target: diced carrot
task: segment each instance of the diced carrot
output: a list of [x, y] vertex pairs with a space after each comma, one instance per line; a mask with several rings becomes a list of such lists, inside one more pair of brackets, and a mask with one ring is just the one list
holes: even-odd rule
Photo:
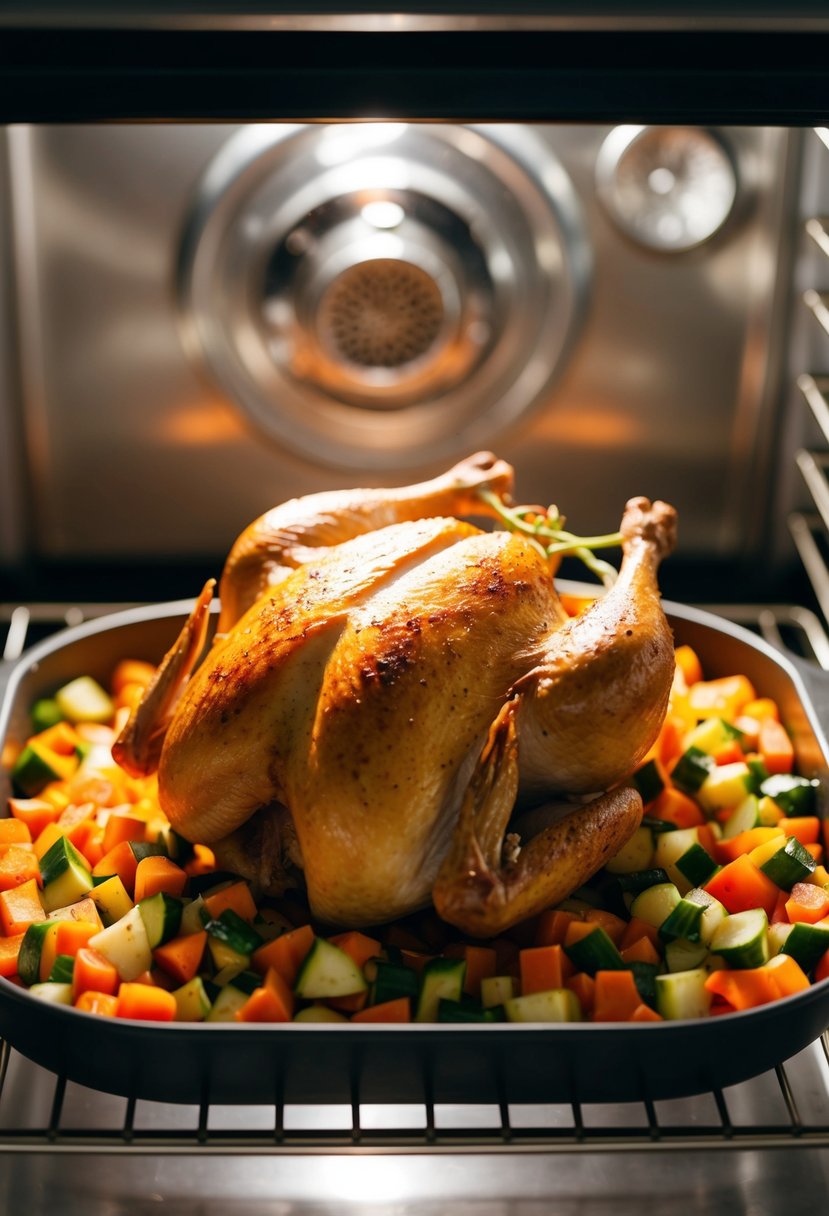
[[87, 945], [90, 939], [100, 931], [100, 926], [86, 920], [65, 919], [57, 922], [58, 927], [55, 936], [55, 947], [56, 955], [65, 955], [76, 956], [78, 951]]
[[90, 823], [87, 837], [83, 844], [81, 850], [91, 870], [101, 860], [105, 852], [103, 846], [104, 829], [95, 823]]
[[410, 997], [401, 997], [369, 1007], [353, 1015], [350, 1021], [360, 1023], [375, 1023], [379, 1022], [396, 1023], [405, 1023], [411, 1021]]
[[38, 886], [42, 885], [39, 862], [31, 846], [8, 845], [0, 857], [0, 891], [9, 890], [31, 880], [35, 881]]
[[143, 858], [137, 863], [134, 886], [134, 897], [136, 903], [160, 892], [179, 897], [183, 892], [188, 879], [185, 871], [168, 857], [151, 855]]
[[595, 980], [585, 972], [579, 972], [566, 980], [564, 986], [573, 991], [577, 998], [584, 1014], [589, 1015], [594, 1008], [595, 994]]
[[136, 982], [125, 982], [119, 986], [117, 1016], [122, 1018], [168, 1022], [174, 1020], [177, 1006], [173, 994], [161, 988]]
[[146, 837], [146, 821], [132, 814], [114, 812], [108, 815], [103, 834], [103, 852], [107, 853], [120, 843], [126, 841], [144, 841]]
[[115, 705], [117, 709], [126, 709], [131, 712], [138, 706], [142, 699], [146, 690], [143, 685], [136, 683], [130, 683], [125, 685], [114, 695]]
[[622, 959], [626, 962], [642, 962], [652, 964], [661, 964], [661, 955], [652, 942], [648, 937], [642, 936], [635, 943], [620, 950]]
[[46, 919], [46, 915], [40, 901], [37, 881], [33, 878], [7, 891], [0, 892], [0, 923], [6, 936], [13, 937], [26, 931], [30, 924]]
[[597, 925], [603, 928], [614, 944], [618, 946], [627, 927], [627, 922], [620, 917], [606, 910], [597, 908], [591, 908], [584, 913], [584, 919], [586, 923]]
[[111, 676], [110, 685], [111, 691], [117, 695], [125, 685], [138, 684], [146, 688], [156, 675], [157, 668], [145, 661], [132, 659], [124, 659], [117, 664]]
[[261, 974], [265, 974], [273, 967], [280, 973], [287, 984], [293, 984], [301, 964], [314, 942], [314, 932], [310, 925], [304, 925], [277, 938], [257, 949], [251, 957], [251, 967]]
[[76, 1009], [91, 1013], [112, 1017], [117, 1017], [119, 1001], [118, 997], [110, 994], [85, 990], [79, 996], [74, 1003]]
[[733, 724], [741, 733], [741, 741], [743, 749], [748, 752], [756, 753], [759, 740], [760, 720], [743, 713], [734, 720]]
[[827, 950], [817, 964], [814, 970], [814, 981], [818, 982], [823, 980], [829, 978], [829, 950]]
[[198, 932], [174, 938], [154, 949], [153, 958], [156, 964], [181, 984], [193, 979], [198, 972], [207, 942], [207, 932], [203, 930]]
[[75, 757], [80, 739], [75, 730], [67, 721], [61, 721], [31, 737], [28, 742], [50, 749], [59, 756], [68, 757]]
[[576, 913], [563, 910], [552, 909], [542, 912], [537, 921], [535, 934], [534, 945], [538, 946], [560, 944], [564, 942], [568, 926], [574, 921], [582, 918]]
[[779, 954], [759, 968], [750, 969], [713, 971], [705, 981], [707, 991], [722, 997], [735, 1009], [740, 1010], [755, 1007], [808, 988], [809, 980], [792, 956]]
[[227, 909], [232, 910], [244, 920], [252, 922], [258, 912], [247, 881], [240, 881], [222, 889], [212, 895], [205, 897], [204, 902], [211, 916], [216, 919]]
[[685, 721], [673, 714], [669, 714], [665, 719], [658, 738], [657, 759], [665, 766], [669, 765], [683, 751], [682, 742], [686, 727]]
[[10, 936], [0, 937], [0, 976], [8, 978], [17, 974], [17, 962], [20, 946], [26, 933], [21, 932]]
[[770, 774], [781, 773], [790, 773], [794, 765], [794, 750], [793, 743], [783, 725], [772, 717], [767, 717], [761, 721], [758, 737], [758, 748], [767, 770]]
[[788, 918], [786, 908], [786, 904], [788, 897], [788, 892], [780, 890], [774, 908], [769, 918], [769, 924], [788, 923]]
[[704, 824], [705, 818], [701, 810], [692, 799], [677, 789], [669, 785], [661, 792], [649, 807], [649, 814], [654, 818], [673, 823], [679, 828], [686, 828]]
[[715, 857], [718, 840], [708, 822], [697, 826], [697, 835], [698, 843], [713, 857]]
[[759, 847], [765, 845], [774, 840], [779, 840], [781, 847], [786, 840], [779, 826], [769, 827], [758, 826], [741, 832], [729, 839], [716, 842], [714, 857], [723, 864], [733, 861], [740, 855], [748, 854]]
[[52, 845], [65, 834], [55, 821], [46, 825], [34, 842], [34, 847], [35, 853], [39, 860], [41, 859]]
[[370, 995], [368, 989], [361, 992], [352, 993], [345, 996], [327, 999], [326, 1004], [337, 1011], [349, 1014], [360, 1012], [367, 1004]]
[[632, 972], [628, 970], [598, 970], [595, 975], [595, 995], [592, 1021], [626, 1021], [642, 1001]]
[[777, 704], [773, 699], [766, 697], [761, 697], [747, 703], [742, 709], [742, 713], [747, 716], [755, 719], [759, 722], [769, 719], [779, 721], [779, 710]]
[[[435, 955], [403, 950], [401, 954], [403, 964], [409, 967], [419, 975], [421, 974], [426, 963], [436, 956]], [[496, 958], [496, 974], [497, 972], [497, 950], [495, 950]]]
[[563, 945], [569, 946], [579, 941], [583, 938], [596, 931], [597, 927], [595, 924], [588, 923], [582, 920], [572, 921], [567, 928]]
[[77, 1002], [78, 997], [85, 991], [90, 991], [112, 995], [116, 993], [120, 982], [118, 970], [106, 957], [93, 947], [83, 946], [77, 950], [72, 978], [72, 988], [73, 1002]]
[[620, 949], [625, 949], [631, 946], [644, 937], [658, 950], [661, 944], [658, 929], [642, 919], [632, 916], [619, 943]]
[[137, 863], [134, 852], [130, 847], [130, 842], [124, 841], [105, 854], [94, 867], [92, 872], [94, 877], [104, 877], [117, 875], [122, 881], [126, 889], [132, 895], [134, 891]]
[[816, 816], [788, 817], [784, 816], [779, 821], [777, 826], [787, 836], [795, 836], [803, 846], [820, 842], [820, 819]]
[[800, 922], [813, 924], [822, 919], [829, 914], [829, 894], [821, 888], [811, 883], [800, 883], [795, 883], [786, 902], [786, 913], [790, 923], [796, 923]]
[[329, 940], [347, 954], [361, 970], [369, 959], [379, 956], [382, 951], [382, 945], [378, 940], [370, 937], [358, 931], [350, 931], [333, 936]]
[[756, 699], [754, 687], [745, 675], [734, 675], [706, 681], [699, 681], [689, 685], [689, 703], [699, 718], [721, 717], [731, 721], [740, 714], [746, 704]]
[[80, 803], [69, 803], [60, 814], [57, 820], [57, 824], [68, 838], [74, 843], [73, 831], [79, 824], [83, 824], [97, 813], [98, 808], [94, 802], [87, 801]]
[[742, 854], [726, 865], [704, 884], [705, 890], [721, 902], [731, 914], [759, 907], [764, 909], [769, 917], [773, 914], [779, 891], [775, 883], [753, 865], [746, 854]]
[[206, 846], [197, 843], [193, 845], [195, 855], [186, 862], [184, 867], [187, 874], [192, 877], [200, 876], [212, 872], [216, 869], [216, 861], [214, 853]]
[[569, 978], [574, 970], [561, 945], [552, 945], [522, 949], [519, 954], [521, 991], [522, 995], [551, 990], [563, 987], [565, 979]]
[[6, 846], [32, 843], [32, 837], [28, 825], [18, 818], [0, 818], [0, 849]]
[[271, 967], [267, 972], [262, 987], [255, 989], [244, 1005], [235, 1014], [236, 1020], [243, 1022], [286, 1022], [291, 1020], [293, 1014], [294, 1000], [292, 991], [281, 975]]
[[464, 983], [464, 992], [476, 998], [480, 998], [482, 979], [495, 977], [497, 961], [496, 951], [491, 947], [468, 944], [465, 948], [464, 957], [466, 964], [466, 969]]
[[26, 799], [20, 798], [10, 798], [9, 803], [10, 814], [29, 828], [31, 839], [35, 840], [46, 826], [56, 820], [61, 811], [43, 798]]
[[644, 1002], [641, 1002], [627, 1020], [631, 1022], [658, 1022], [664, 1020], [661, 1015]]
[[817, 863], [821, 863], [823, 861], [824, 851], [823, 845], [819, 843], [808, 843], [803, 847], [810, 853]]
[[703, 671], [701, 663], [695, 651], [688, 645], [681, 645], [675, 648], [675, 659], [677, 668], [681, 671], [687, 686], [695, 685], [703, 680]]

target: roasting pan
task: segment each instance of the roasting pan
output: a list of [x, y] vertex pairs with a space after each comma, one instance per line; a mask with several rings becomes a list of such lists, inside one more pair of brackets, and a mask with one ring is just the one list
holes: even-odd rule
[[[771, 1005], [709, 1019], [652, 1024], [474, 1025], [260, 1025], [156, 1024], [110, 1019], [43, 1002], [0, 978], [0, 1034], [15, 1048], [42, 1066], [90, 1088], [150, 1100], [185, 1103], [517, 1103], [610, 1102], [672, 1098], [722, 1088], [767, 1070], [803, 1049], [829, 1025], [829, 979]], [[157, 662], [172, 641], [192, 604], [182, 601], [127, 610], [62, 631], [34, 647], [0, 675], [0, 741], [23, 739], [29, 732], [28, 708], [34, 700], [84, 672], [106, 681], [118, 659], [128, 656]], [[827, 778], [829, 754], [823, 723], [829, 723], [829, 676], [790, 656], [785, 656], [749, 632], [700, 609], [665, 602], [677, 644], [689, 643], [699, 654], [708, 677], [744, 672], [762, 693], [775, 698], [794, 739], [799, 769], [806, 775]], [[8, 792], [8, 775], [2, 772], [0, 786], [3, 806]]]

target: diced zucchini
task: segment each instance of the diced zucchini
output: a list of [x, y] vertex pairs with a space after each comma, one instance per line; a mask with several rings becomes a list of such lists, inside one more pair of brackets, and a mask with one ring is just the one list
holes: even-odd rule
[[696, 747], [711, 756], [736, 740], [741, 741], [743, 737], [743, 732], [723, 719], [714, 717], [703, 721], [693, 728], [684, 736], [683, 743], [685, 748]]
[[367, 990], [367, 982], [356, 962], [344, 951], [324, 938], [316, 937], [299, 970], [294, 986], [294, 991], [300, 998], [312, 1000], [351, 995]]
[[48, 977], [48, 982], [67, 983], [71, 984], [73, 975], [75, 958], [71, 955], [61, 954], [56, 956]]
[[700, 942], [710, 948], [713, 937], [720, 925], [729, 914], [723, 904], [703, 889], [695, 888], [687, 894], [686, 898], [694, 900], [703, 905], [703, 910], [699, 925]]
[[144, 922], [150, 947], [154, 949], [174, 937], [179, 931], [182, 915], [182, 906], [181, 901], [165, 892], [160, 891], [155, 894], [139, 901], [138, 905]]
[[681, 897], [678, 888], [672, 883], [661, 883], [647, 889], [639, 894], [631, 905], [631, 914], [658, 929], [667, 918], [673, 909], [680, 901]]
[[218, 974], [228, 978], [247, 969], [250, 963], [250, 955], [240, 953], [223, 941], [215, 937], [208, 936], [207, 945], [214, 968]]
[[251, 995], [256, 989], [262, 985], [262, 978], [259, 974], [249, 970], [245, 970], [234, 974], [229, 978], [227, 982], [247, 995]]
[[705, 968], [699, 967], [694, 969], [668, 973], [656, 977], [657, 999], [657, 1011], [667, 1020], [695, 1019], [707, 1016], [710, 1008], [711, 997], [704, 985], [709, 973]]
[[152, 966], [152, 955], [144, 922], [138, 905], [136, 905], [126, 915], [91, 938], [89, 944], [107, 958], [116, 968], [121, 979], [128, 982], [133, 980]]
[[68, 778], [78, 765], [77, 757], [68, 757], [60, 756], [32, 741], [25, 746], [16, 760], [11, 771], [12, 783], [15, 791], [18, 795], [28, 798], [36, 796], [51, 782]]
[[[223, 987], [227, 984], [232, 982], [243, 973], [252, 974], [247, 971], [249, 960], [247, 955], [234, 955], [233, 961], [225, 963], [213, 976], [212, 982], [219, 987]], [[220, 946], [222, 950], [227, 949], [220, 943], [214, 943]], [[214, 957], [214, 967], [216, 962]]]
[[236, 953], [249, 956], [263, 944], [262, 939], [251, 925], [229, 907], [223, 910], [218, 918], [211, 918], [205, 906], [202, 918], [204, 927], [210, 937], [226, 945]]
[[682, 894], [695, 884], [690, 882], [677, 867], [678, 860], [693, 846], [698, 844], [698, 832], [696, 826], [661, 835], [657, 838], [654, 855], [655, 864], [665, 870], [669, 881], [675, 884]]
[[114, 705], [112, 700], [102, 687], [91, 676], [81, 676], [59, 689], [55, 695], [55, 700], [63, 716], [72, 723], [89, 722], [105, 723], [109, 721], [114, 713]]
[[95, 903], [105, 925], [110, 925], [121, 919], [133, 907], [133, 902], [122, 881], [118, 875], [114, 875], [95, 885], [93, 877], [93, 886], [90, 892], [90, 897]]
[[774, 774], [763, 781], [760, 787], [760, 793], [771, 798], [784, 812], [789, 818], [816, 815], [817, 793], [820, 783], [818, 779], [809, 779], [791, 774]]
[[378, 958], [369, 961], [364, 969], [365, 976], [371, 983], [370, 1001], [371, 1005], [380, 1004], [403, 997], [416, 998], [418, 990], [418, 977], [413, 968]]
[[516, 985], [513, 977], [506, 975], [482, 978], [481, 985], [481, 1003], [486, 1008], [498, 1006], [505, 1006], [508, 1001], [514, 998]]
[[679, 939], [685, 939], [691, 942], [697, 942], [701, 940], [700, 926], [703, 913], [708, 906], [709, 898], [705, 892], [698, 889], [693, 889], [676, 904], [659, 928], [660, 938], [666, 942]]
[[829, 948], [829, 924], [809, 924], [802, 921], [794, 924], [778, 952], [792, 956], [804, 972], [808, 973], [813, 969]]
[[184, 935], [190, 935], [201, 931], [204, 927], [204, 921], [210, 919], [210, 915], [201, 896], [198, 896], [183, 905], [180, 933]]
[[711, 878], [720, 868], [718, 864], [707, 850], [700, 843], [695, 843], [680, 856], [675, 863], [675, 867], [685, 882], [690, 883], [692, 888], [699, 887]]
[[465, 998], [460, 1001], [443, 999], [439, 1001], [437, 1017], [438, 1023], [488, 1023], [501, 1022], [505, 1020], [505, 1014], [502, 1006], [494, 1006], [485, 1008], [470, 998]]
[[794, 836], [790, 836], [759, 868], [781, 889], [788, 891], [798, 882], [807, 881], [816, 868], [816, 861], [809, 851]]
[[638, 768], [632, 776], [632, 783], [639, 793], [645, 805], [656, 799], [665, 787], [664, 780], [656, 760], [651, 759]]
[[637, 989], [643, 1001], [649, 1005], [655, 1008], [656, 994], [655, 979], [661, 968], [659, 964], [635, 961], [624, 964], [626, 968], [632, 972]]
[[57, 921], [42, 920], [31, 924], [26, 930], [18, 953], [17, 968], [20, 979], [29, 986], [48, 979], [48, 975], [41, 974], [41, 964], [47, 939], [56, 935], [58, 927]]
[[641, 826], [646, 826], [653, 832], [655, 836], [668, 832], [672, 832], [678, 830], [677, 825], [671, 821], [658, 818], [652, 815], [643, 815], [641, 822]]
[[562, 988], [512, 998], [505, 1003], [504, 1008], [507, 1021], [525, 1023], [553, 1023], [576, 1022], [581, 1020], [581, 1007], [575, 995], [570, 989]]
[[313, 1022], [336, 1023], [348, 1022], [348, 1018], [341, 1013], [321, 1003], [314, 1003], [297, 1012], [293, 1018], [293, 1022]]
[[741, 760], [732, 763], [715, 766], [698, 789], [696, 796], [704, 809], [711, 812], [731, 807], [738, 807], [746, 798], [748, 790], [747, 781], [750, 776], [750, 771], [746, 763]]
[[565, 946], [565, 952], [577, 971], [583, 971], [592, 976], [599, 970], [621, 970], [626, 966], [618, 950], [604, 929], [597, 926], [593, 931]]
[[436, 1020], [439, 1003], [441, 999], [460, 1001], [462, 995], [466, 972], [466, 961], [444, 958], [436, 958], [428, 961], [424, 966], [420, 979], [420, 987], [414, 1020], [420, 1022], [432, 1022]]
[[665, 950], [665, 961], [668, 971], [672, 973], [695, 969], [701, 967], [708, 955], [708, 947], [700, 941], [689, 941], [685, 939], [677, 939], [666, 943]]
[[671, 773], [672, 783], [684, 793], [695, 795], [700, 789], [716, 766], [713, 758], [700, 748], [692, 745], [684, 751], [677, 761]]
[[75, 902], [87, 895], [93, 888], [92, 876], [84, 859], [65, 836], [60, 836], [41, 858], [40, 868], [43, 885], [41, 897], [44, 908], [47, 912]]
[[723, 825], [723, 839], [728, 840], [759, 825], [759, 802], [757, 796], [749, 793], [739, 804]]
[[34, 702], [31, 711], [31, 716], [33, 732], [37, 734], [64, 720], [64, 716], [55, 698], [41, 698]]
[[649, 828], [640, 826], [624, 846], [610, 860], [605, 863], [605, 869], [612, 874], [625, 874], [644, 870], [651, 865], [654, 851], [654, 841], [653, 834]]
[[198, 975], [172, 993], [176, 1001], [175, 1021], [202, 1021], [206, 1019], [211, 1010], [211, 1003], [207, 995], [202, 979]]
[[774, 957], [781, 952], [788, 937], [794, 928], [794, 925], [787, 922], [780, 922], [769, 925], [767, 936], [769, 947], [770, 956]]
[[205, 1019], [206, 1022], [236, 1022], [236, 1012], [244, 1006], [248, 999], [247, 994], [231, 985], [227, 985], [219, 990]]
[[711, 951], [724, 959], [729, 968], [755, 968], [768, 961], [769, 955], [767, 915], [763, 909], [751, 909], [725, 917], [715, 932], [711, 941]]
[[71, 1006], [73, 1002], [72, 983], [40, 982], [33, 984], [28, 991], [34, 996], [50, 1003]]

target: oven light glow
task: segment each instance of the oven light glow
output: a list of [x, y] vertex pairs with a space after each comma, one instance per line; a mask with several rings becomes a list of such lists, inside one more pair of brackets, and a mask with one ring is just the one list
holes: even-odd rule
[[389, 200], [374, 200], [364, 205], [361, 209], [362, 218], [373, 227], [380, 229], [392, 229], [398, 227], [405, 217], [404, 208], [397, 203]]
[[333, 166], [342, 164], [372, 149], [387, 146], [401, 137], [408, 127], [407, 123], [383, 123], [367, 122], [369, 123], [335, 124], [328, 127], [316, 151], [316, 156], [319, 163], [325, 166]]
[[660, 195], [667, 195], [674, 187], [676, 183], [676, 178], [673, 172], [667, 167], [658, 167], [651, 171], [648, 177], [648, 184], [653, 192]]

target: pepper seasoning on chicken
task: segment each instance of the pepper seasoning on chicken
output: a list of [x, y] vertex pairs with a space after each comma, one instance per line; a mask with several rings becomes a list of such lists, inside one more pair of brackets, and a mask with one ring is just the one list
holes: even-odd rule
[[[641, 497], [628, 502], [622, 523], [623, 559], [617, 583], [585, 612], [570, 619], [560, 604], [546, 557], [531, 540], [513, 532], [480, 530], [456, 517], [489, 513], [478, 492], [510, 493], [513, 469], [488, 453], [478, 453], [435, 480], [397, 490], [353, 490], [294, 499], [257, 520], [236, 542], [224, 567], [217, 637], [198, 667], [207, 631], [212, 584], [208, 585], [114, 749], [118, 761], [131, 773], [158, 770], [160, 803], [177, 832], [212, 846], [223, 863], [273, 892], [283, 888], [287, 869], [302, 867], [312, 912], [323, 922], [358, 927], [396, 919], [433, 901], [440, 915], [469, 934], [488, 937], [568, 896], [622, 846], [639, 824], [643, 807], [637, 791], [619, 786], [650, 748], [664, 717], [674, 670], [673, 643], [657, 591], [657, 565], [674, 544], [675, 511]], [[568, 795], [596, 795], [516, 848], [503, 845], [514, 808]]]

